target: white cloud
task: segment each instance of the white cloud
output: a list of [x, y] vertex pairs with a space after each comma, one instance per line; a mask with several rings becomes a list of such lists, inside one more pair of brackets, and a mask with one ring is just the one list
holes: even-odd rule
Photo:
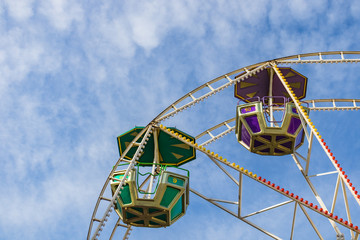
[[74, 23], [81, 23], [83, 20], [84, 12], [82, 7], [79, 3], [75, 1], [63, 0], [43, 0], [40, 4], [40, 12], [47, 17], [51, 24], [57, 29], [62, 31], [66, 30]]
[[5, 0], [5, 4], [7, 5], [9, 13], [10, 16], [19, 21], [24, 21], [33, 16], [34, 12], [33, 8], [33, 4], [34, 0], [19, 0], [15, 1], [9, 0]]
[[[350, 20], [343, 14], [344, 20], [336, 22], [337, 9], [327, 9], [324, 1], [311, 3], [307, 1], [282, 2], [228, 1], [154, 1], [121, 2], [111, 1], [95, 2], [88, 5], [81, 1], [44, 0], [35, 4], [34, 1], [7, 1], [5, 5], [9, 16], [1, 25], [0, 46], [0, 157], [4, 163], [1, 172], [1, 184], [0, 211], [6, 213], [7, 219], [0, 219], [0, 229], [7, 229], [9, 239], [19, 239], [29, 235], [34, 239], [61, 237], [63, 229], [59, 230], [64, 222], [75, 229], [77, 236], [86, 231], [92, 209], [101, 186], [117, 157], [116, 136], [136, 125], [144, 125], [170, 103], [202, 83], [233, 69], [267, 59], [295, 53], [346, 47], [358, 47], [357, 38], [350, 35], [356, 30], [357, 22], [343, 27], [344, 34], [337, 35], [336, 29], [342, 29], [340, 23]], [[226, 98], [204, 104], [205, 108], [193, 108], [193, 113], [203, 116], [182, 115], [176, 120], [169, 122], [187, 126], [193, 132], [204, 128], [209, 117], [213, 123], [223, 117], [215, 107], [220, 102], [231, 107], [232, 89]], [[212, 229], [217, 222], [211, 222], [205, 226], [196, 230], [198, 239], [222, 236], [229, 231], [225, 224], [216, 229]], [[212, 171], [205, 171], [205, 177], [194, 174], [194, 181], [198, 180], [205, 190], [206, 183], [214, 184], [225, 177], [206, 179]], [[232, 156], [238, 153], [237, 149], [224, 145], [222, 150]], [[243, 228], [239, 228], [230, 236], [236, 238], [242, 234]], [[324, 89], [317, 91], [325, 96], [335, 90]], [[18, 238], [11, 236], [17, 232], [20, 226], [24, 233]], [[200, 168], [205, 161], [194, 162], [195, 168]], [[239, 226], [231, 221], [230, 227], [235, 228]], [[268, 170], [261, 169], [272, 177]], [[26, 201], [21, 197], [26, 192]], [[54, 226], [48, 231], [48, 224]], [[355, 5], [351, 14], [356, 13]], [[322, 74], [315, 72], [315, 77]], [[327, 28], [319, 27], [328, 24]]]

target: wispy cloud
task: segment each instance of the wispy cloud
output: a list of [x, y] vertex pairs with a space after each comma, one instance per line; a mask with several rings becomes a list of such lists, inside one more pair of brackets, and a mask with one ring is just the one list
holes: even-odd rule
[[[351, 50], [359, 48], [358, 36], [359, 12], [360, 5], [356, 2], [340, 5], [335, 1], [255, 1], [228, 2], [218, 1], [139, 1], [135, 2], [43, 0], [0, 1], [0, 158], [2, 165], [0, 172], [0, 239], [72, 239], [84, 238], [97, 196], [107, 175], [118, 156], [115, 137], [136, 125], [145, 125], [164, 108], [189, 91], [217, 76], [246, 65], [272, 58], [304, 52], [332, 50]], [[192, 120], [193, 116], [201, 113], [205, 120], [210, 117], [214, 123], [223, 116], [214, 116], [217, 112], [212, 108], [218, 102], [211, 100], [182, 118], [171, 120], [175, 124], [198, 132], [204, 127], [201, 118]], [[192, 229], [197, 239], [216, 239], [228, 233], [228, 225], [213, 220], [202, 227], [198, 224]], [[249, 237], [249, 233], [237, 229], [237, 223], [230, 222], [230, 226], [235, 230], [228, 238]], [[337, 94], [334, 89], [321, 89], [315, 94], [323, 96]], [[181, 232], [181, 227], [190, 227], [191, 218], [174, 227], [174, 232]], [[345, 73], [338, 71], [327, 83], [337, 85], [336, 78], [342, 78]], [[349, 82], [348, 96], [356, 94], [357, 84]], [[218, 100], [232, 104], [232, 94], [228, 95]], [[206, 171], [193, 177], [202, 183], [207, 181], [200, 176], [211, 172]], [[320, 79], [325, 70], [314, 70], [313, 76]], [[202, 166], [199, 159], [192, 167], [197, 168]], [[149, 234], [139, 231], [138, 238]], [[176, 239], [190, 234], [185, 232]], [[224, 146], [224, 150], [237, 151]], [[349, 70], [347, 77], [353, 76]], [[268, 170], [260, 168], [260, 173]], [[212, 184], [217, 179], [209, 179]]]

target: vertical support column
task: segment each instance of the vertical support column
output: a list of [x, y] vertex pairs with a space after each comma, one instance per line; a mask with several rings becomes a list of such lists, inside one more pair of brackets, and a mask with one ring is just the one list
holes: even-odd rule
[[[320, 205], [324, 210], [327, 210], [327, 208], [325, 204], [316, 190], [314, 186], [309, 177], [310, 176], [307, 176], [296, 155], [294, 154], [290, 155], [292, 156], [295, 162], [298, 167], [304, 178], [308, 184], [315, 197]], [[339, 234], [341, 233], [336, 224], [333, 220], [329, 219], [329, 221], [332, 226], [337, 234]]]
[[313, 133], [311, 130], [310, 135], [310, 137], [309, 142], [307, 156], [306, 163], [305, 172], [306, 176], [308, 176], [309, 168], [311, 154], [313, 139]]
[[338, 191], [341, 178], [339, 173], [338, 176], [336, 184], [333, 198], [332, 203], [331, 209], [331, 213], [334, 213], [334, 210], [338, 194]]
[[297, 208], [298, 203], [296, 201], [295, 203], [293, 217], [292, 223], [291, 234], [290, 239], [292, 240], [294, 235], [295, 223]]
[[273, 100], [272, 98], [273, 94], [272, 96], [273, 89], [273, 85], [274, 69], [272, 68], [270, 68], [270, 79], [269, 88], [269, 92], [268, 94], [270, 98], [269, 97], [269, 101], [270, 109], [269, 107], [270, 113], [269, 112], [270, 118], [270, 126], [273, 127], [274, 125], [273, 120], [274, 122], [273, 107], [272, 108]]
[[241, 211], [242, 197], [242, 185], [243, 175], [240, 171], [239, 174], [239, 183], [238, 198], [238, 216], [240, 219], [241, 215]]
[[[158, 141], [158, 137], [159, 129], [154, 129], [153, 133], [154, 141], [154, 157], [151, 174], [149, 185], [147, 192], [149, 193], [152, 192], [153, 184], [155, 176], [154, 178], [154, 176], [156, 167], [159, 162], [159, 152]], [[152, 198], [151, 197], [151, 194], [147, 194], [146, 197], [148, 199]]]
[[[344, 200], [347, 216], [349, 222], [353, 222], [352, 221], [350, 213], [349, 205], [347, 196], [346, 191], [346, 189], [344, 181], [341, 178], [341, 183], [343, 194]], [[351, 229], [350, 232], [352, 239], [354, 239], [354, 233]]]

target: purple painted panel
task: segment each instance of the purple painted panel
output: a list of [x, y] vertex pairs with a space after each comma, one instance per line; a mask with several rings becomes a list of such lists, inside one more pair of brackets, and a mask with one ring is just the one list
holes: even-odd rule
[[301, 143], [302, 137], [304, 132], [302, 129], [296, 138], [295, 142], [295, 146], [298, 147]]
[[295, 133], [301, 123], [301, 120], [297, 118], [291, 117], [291, 118], [288, 130], [287, 131], [288, 133], [293, 134]]
[[241, 108], [241, 110], [240, 110], [242, 114], [243, 114], [255, 111], [256, 107], [255, 109], [255, 106], [249, 106], [251, 107]]
[[298, 113], [295, 107], [293, 107], [292, 110], [293, 113], [298, 114]]
[[259, 147], [260, 146], [265, 144], [257, 140], [254, 140], [254, 147]]
[[[246, 102], [251, 102], [256, 101], [256, 96], [261, 97], [269, 95], [269, 87], [270, 81], [269, 68], [261, 71], [246, 79], [235, 84], [235, 90], [234, 95], [238, 98], [243, 100]], [[286, 67], [280, 67], [279, 70], [284, 76], [286, 80], [290, 85], [298, 99], [302, 99], [306, 96], [307, 78], [293, 69]], [[273, 88], [272, 96], [281, 96], [290, 97], [279, 78], [277, 74], [274, 75], [272, 90]], [[284, 104], [278, 100], [274, 100], [273, 104]], [[236, 78], [240, 77], [243, 73], [235, 77]]]
[[288, 137], [284, 136], [276, 136], [276, 141], [279, 141], [284, 139]]
[[[306, 96], [307, 78], [293, 69], [284, 67], [286, 68], [280, 68], [281, 73], [282, 73], [294, 92], [295, 96], [297, 96], [298, 99], [302, 99]], [[289, 96], [283, 85], [279, 79], [277, 74], [274, 75], [273, 86], [273, 96], [284, 96], [289, 97]], [[276, 100], [275, 103], [279, 103]]]
[[241, 140], [248, 146], [250, 146], [250, 140], [251, 138], [249, 133], [243, 124], [242, 123], [241, 132]]
[[283, 153], [285, 152], [279, 149], [275, 148], [274, 151], [276, 153]]
[[271, 142], [272, 136], [268, 135], [261, 135], [261, 137], [269, 141], [270, 142]]
[[265, 148], [267, 149], [259, 150], [259, 152], [265, 153], [269, 153], [270, 152], [270, 148]]
[[292, 145], [292, 142], [291, 141], [281, 144], [279, 144], [287, 148], [291, 149]]
[[[268, 70], [264, 69], [259, 72], [248, 78], [236, 83], [235, 86], [235, 97], [245, 100], [246, 102], [250, 102], [259, 101], [255, 98], [253, 98], [257, 96], [261, 97], [269, 94], [269, 79]], [[240, 76], [241, 75], [234, 77], [236, 78]], [[250, 98], [251, 98], [253, 99], [246, 100]]]
[[252, 116], [245, 117], [245, 119], [247, 123], [251, 129], [254, 133], [260, 132], [260, 128], [258, 120], [256, 115], [252, 115]]

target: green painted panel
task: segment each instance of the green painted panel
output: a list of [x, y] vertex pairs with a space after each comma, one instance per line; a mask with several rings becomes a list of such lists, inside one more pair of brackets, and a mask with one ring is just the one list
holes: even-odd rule
[[175, 184], [179, 186], [184, 186], [184, 180], [182, 180], [182, 179], [171, 176], [168, 177], [168, 182], [172, 184]]
[[130, 204], [132, 202], [131, 197], [129, 186], [130, 185], [124, 185], [122, 191], [121, 189], [120, 197], [124, 205], [125, 204]]
[[126, 215], [126, 219], [130, 219], [129, 220], [132, 218], [137, 217], [139, 217], [129, 212], [125, 212], [127, 213], [124, 215]]
[[171, 220], [172, 220], [179, 216], [183, 211], [183, 195], [182, 195], [171, 210]]
[[[131, 142], [141, 131], [144, 127], [136, 127], [121, 135], [117, 138], [120, 156], [121, 156], [123, 152]], [[139, 160], [139, 162], [147, 163], [151, 163], [153, 162], [154, 154], [154, 139], [153, 135], [150, 135], [149, 139]], [[133, 146], [129, 151], [125, 157], [125, 158], [131, 160], [134, 155], [137, 149], [137, 146]], [[136, 142], [141, 142], [142, 138], [142, 137]]]
[[141, 213], [143, 213], [143, 208], [133, 207], [131, 208]]
[[161, 224], [151, 221], [149, 221], [149, 224], [152, 225], [159, 225]]
[[161, 215], [153, 217], [156, 218], [166, 222], [167, 220], [167, 215], [165, 214], [163, 214]]
[[177, 188], [169, 187], [169, 186], [167, 187], [160, 204], [161, 206], [168, 207], [173, 200], [180, 191], [181, 190], [175, 189]]
[[144, 220], [142, 220], [134, 222], [135, 224], [139, 224], [144, 225]]
[[[124, 174], [117, 174], [119, 175], [116, 175], [113, 177], [120, 180], [123, 179]], [[127, 175], [126, 179], [129, 179], [129, 175]], [[118, 182], [120, 181], [114, 180], [114, 182]]]
[[116, 201], [116, 207], [120, 212], [122, 215], [122, 209], [118, 201]]
[[[157, 128], [157, 131], [159, 131], [158, 138], [160, 157], [160, 163], [166, 165], [174, 165], [178, 166], [192, 160], [196, 158], [196, 153], [195, 149], [186, 144], [179, 140], [170, 136], [167, 132], [161, 129]], [[127, 147], [132, 141], [141, 131], [145, 127], [136, 127], [121, 135], [117, 138], [119, 151], [120, 155], [124, 152]], [[138, 162], [143, 163], [152, 163], [154, 158], [154, 136], [155, 135], [151, 134], [148, 141]], [[168, 128], [175, 132], [195, 142], [195, 138], [175, 128]], [[125, 158], [130, 160], [134, 155], [136, 151], [137, 147], [133, 146], [129, 151], [125, 157]], [[142, 137], [136, 142], [140, 142], [143, 138]]]
[[[190, 161], [196, 158], [196, 152], [194, 148], [171, 136], [165, 131], [161, 130], [159, 134], [159, 138], [160, 152], [162, 158], [160, 161], [161, 164], [174, 165], [178, 166], [185, 163]], [[195, 138], [175, 128], [168, 128], [176, 133], [180, 134], [185, 137], [195, 142]]]
[[149, 208], [148, 211], [149, 213], [160, 212], [161, 210], [157, 208]]

